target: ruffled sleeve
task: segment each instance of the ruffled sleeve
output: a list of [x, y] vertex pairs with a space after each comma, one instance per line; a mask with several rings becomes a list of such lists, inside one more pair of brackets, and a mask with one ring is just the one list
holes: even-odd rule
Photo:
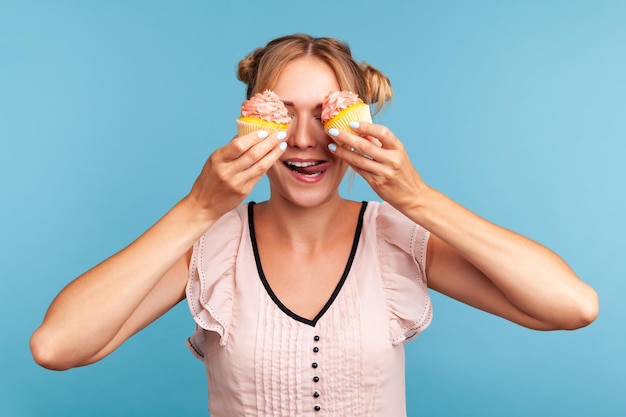
[[386, 302], [390, 317], [389, 323], [390, 337], [392, 344], [400, 344], [418, 335], [430, 324], [432, 317], [432, 306], [427, 287], [427, 280], [425, 271], [427, 245], [430, 234], [427, 230], [412, 221], [387, 203], [381, 203], [376, 220], [377, 230], [378, 253]]
[[235, 284], [235, 267], [238, 249], [241, 240], [243, 224], [240, 207], [228, 213], [221, 218], [194, 244], [193, 251], [189, 267], [189, 276], [186, 291], [186, 295], [190, 311], [196, 323], [196, 329], [193, 335], [187, 340], [187, 344], [192, 353], [199, 359], [204, 360], [205, 330], [216, 332], [220, 337], [220, 345], [225, 346], [228, 340], [229, 327], [231, 322]]

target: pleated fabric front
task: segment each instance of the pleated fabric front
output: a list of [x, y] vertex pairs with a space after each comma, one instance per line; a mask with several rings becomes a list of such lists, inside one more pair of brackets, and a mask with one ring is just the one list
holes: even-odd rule
[[243, 205], [221, 219], [195, 245], [191, 264], [187, 295], [191, 313], [196, 322], [196, 332], [187, 340], [191, 351], [206, 364], [209, 390], [209, 409], [212, 417], [255, 416], [364, 416], [405, 417], [404, 342], [416, 336], [431, 322], [431, 310], [424, 271], [428, 231], [411, 222], [386, 203], [369, 203], [361, 220], [363, 227], [354, 241], [358, 244], [344, 282], [321, 316], [312, 321], [300, 319], [286, 310], [264, 285], [255, 257], [253, 236], [250, 232], [247, 206]]

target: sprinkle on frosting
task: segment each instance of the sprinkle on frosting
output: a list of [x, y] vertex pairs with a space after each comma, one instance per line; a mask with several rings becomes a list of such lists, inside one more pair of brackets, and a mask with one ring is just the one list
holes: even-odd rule
[[245, 117], [258, 118], [270, 122], [281, 124], [287, 124], [291, 121], [291, 117], [288, 115], [288, 111], [285, 106], [276, 93], [268, 89], [264, 91], [256, 94], [248, 100], [244, 101], [241, 108], [241, 114]]
[[323, 125], [343, 110], [355, 104], [363, 102], [356, 93], [349, 91], [335, 91], [328, 94], [323, 101], [322, 106], [322, 113], [321, 115], [322, 123]]

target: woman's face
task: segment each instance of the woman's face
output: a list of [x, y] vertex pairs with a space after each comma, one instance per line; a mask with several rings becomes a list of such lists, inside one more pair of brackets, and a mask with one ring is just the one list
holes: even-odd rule
[[304, 57], [290, 62], [282, 70], [275, 86], [272, 88], [286, 105], [293, 119], [287, 132], [287, 148], [281, 157], [267, 173], [270, 183], [272, 198], [283, 198], [302, 206], [314, 206], [339, 196], [338, 189], [347, 168], [346, 163], [336, 158], [328, 149], [328, 145], [331, 141], [323, 129], [321, 122], [322, 101], [329, 92], [341, 89], [332, 68], [318, 58]]

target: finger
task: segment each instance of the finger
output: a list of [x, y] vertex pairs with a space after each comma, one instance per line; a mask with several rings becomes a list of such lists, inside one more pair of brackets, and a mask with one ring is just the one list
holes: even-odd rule
[[240, 136], [236, 136], [227, 144], [220, 149], [220, 156], [226, 161], [231, 161], [238, 158], [253, 146], [259, 143], [268, 137], [268, 131], [260, 130]]
[[287, 144], [283, 141], [286, 137], [286, 132], [279, 132], [271, 135], [267, 138], [262, 140], [251, 147], [234, 161], [236, 165], [244, 169], [247, 169], [256, 164], [261, 160], [269, 153], [275, 152], [277, 148], [280, 150], [279, 154], [286, 149]]
[[257, 180], [267, 172], [278, 160], [286, 149], [288, 144], [282, 140], [277, 146], [274, 146], [271, 150], [257, 159], [245, 169], [244, 174], [249, 180]]
[[402, 149], [402, 142], [384, 125], [376, 124], [365, 122], [355, 122], [350, 122], [350, 127], [357, 135], [374, 138], [379, 141], [382, 147], [386, 149]]
[[[283, 140], [275, 146], [270, 147], [267, 152], [259, 152], [260, 157], [256, 158], [253, 163], [249, 164], [243, 160], [247, 159], [250, 160], [250, 157], [241, 157], [231, 161], [220, 160], [215, 154], [211, 157], [203, 170], [207, 172], [207, 178], [212, 178], [218, 182], [212, 186], [213, 190], [222, 188], [228, 194], [232, 194], [244, 197], [249, 193], [259, 180], [267, 171], [280, 157], [287, 147], [287, 143]], [[259, 144], [254, 152], [258, 151]], [[245, 153], [249, 154], [251, 150]]]
[[354, 149], [348, 146], [339, 146], [332, 142], [328, 147], [330, 151], [343, 160], [356, 171], [363, 176], [365, 172], [374, 173], [381, 169], [381, 163], [370, 156], [359, 153]]
[[245, 168], [253, 163], [279, 144], [286, 136], [285, 132], [279, 132], [268, 136], [267, 131], [258, 131], [234, 138], [226, 145], [220, 149], [220, 159], [225, 162], [237, 162]]
[[359, 156], [379, 161], [385, 161], [385, 152], [381, 147], [378, 140], [374, 140], [355, 135], [348, 132], [335, 129], [330, 129], [329, 134], [333, 140], [342, 147], [346, 148], [358, 154]]

